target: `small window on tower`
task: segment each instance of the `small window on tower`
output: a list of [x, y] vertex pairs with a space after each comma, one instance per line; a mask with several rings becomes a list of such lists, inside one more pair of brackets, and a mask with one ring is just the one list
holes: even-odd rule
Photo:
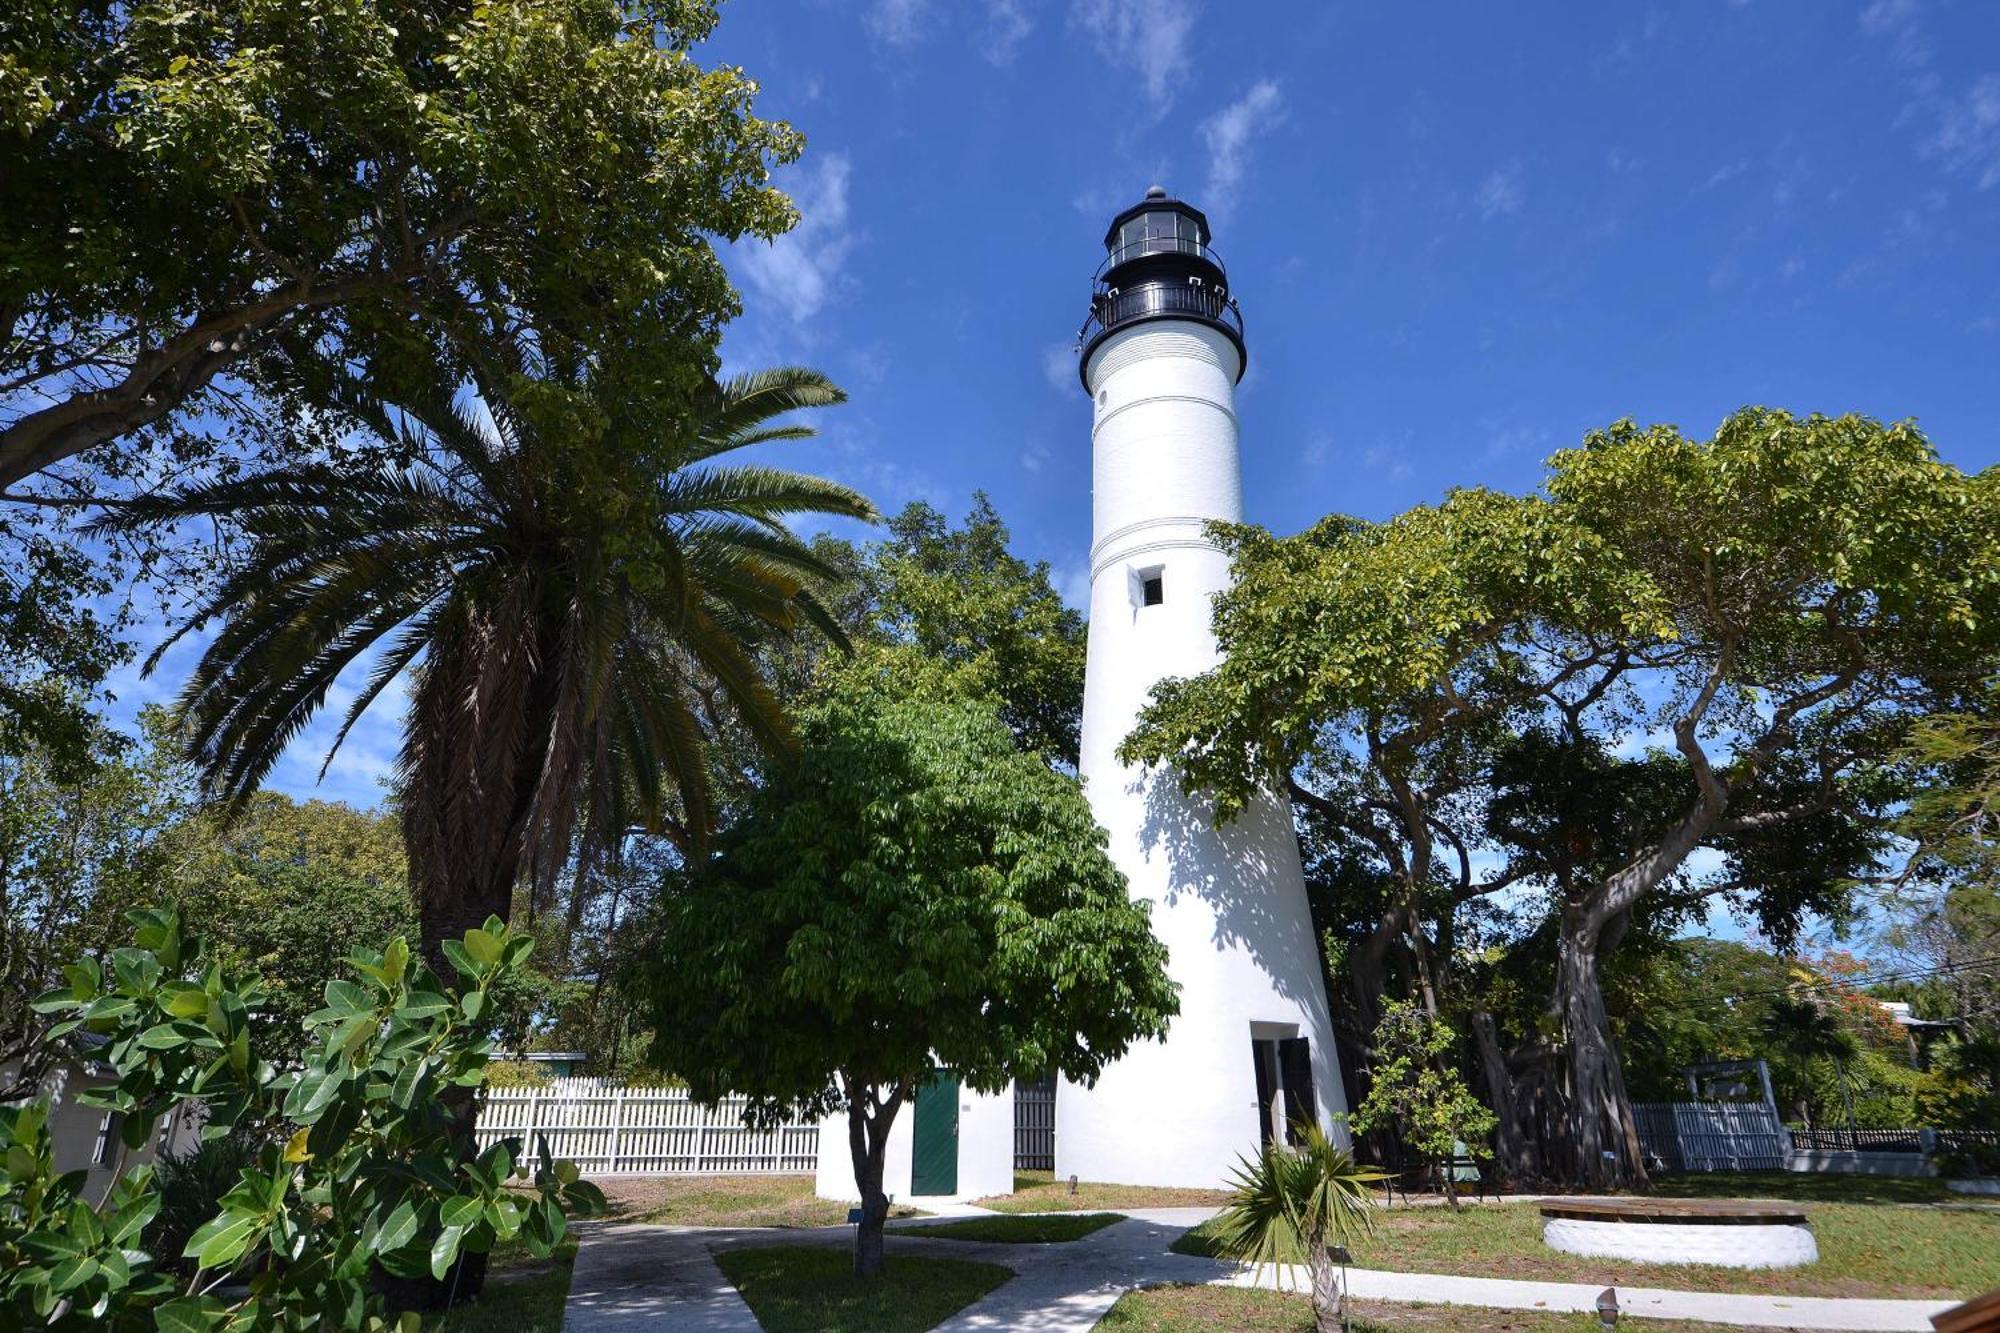
[[1156, 606], [1163, 604], [1163, 575], [1158, 571], [1154, 571], [1142, 576], [1142, 604], [1146, 606]]

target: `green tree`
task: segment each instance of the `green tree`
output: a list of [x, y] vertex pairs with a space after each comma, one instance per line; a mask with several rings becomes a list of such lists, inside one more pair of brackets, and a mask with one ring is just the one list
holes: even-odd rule
[[668, 412], [713, 373], [719, 326], [738, 306], [709, 238], [775, 237], [795, 219], [767, 172], [800, 151], [795, 133], [751, 114], [756, 84], [737, 67], [703, 69], [692, 53], [717, 22], [711, 0], [645, 0], [616, 6], [545, 0], [513, 4], [357, 5], [301, 0], [249, 7], [205, 0], [22, 0], [0, 32], [0, 175], [9, 189], [0, 229], [0, 489], [95, 446], [228, 409], [244, 396], [213, 391], [227, 378], [248, 394], [258, 430], [287, 431], [356, 367], [384, 386], [440, 360], [462, 374], [467, 349], [495, 352], [520, 339], [554, 361], [596, 361], [615, 370], [622, 388]]
[[897, 1112], [940, 1067], [985, 1093], [1051, 1070], [1088, 1082], [1135, 1041], [1162, 1035], [1178, 1004], [1144, 906], [1130, 901], [1077, 784], [1021, 751], [984, 701], [954, 698], [895, 658], [850, 667], [801, 714], [803, 757], [796, 771], [776, 775], [687, 884], [666, 896], [637, 985], [650, 1004], [657, 1065], [686, 1077], [697, 1098], [746, 1093], [762, 1115], [844, 1113], [864, 1217], [856, 1238], [856, 1272], [871, 1276], [882, 1270], [883, 1156]]
[[192, 518], [224, 521], [248, 537], [242, 565], [179, 632], [219, 616], [223, 620], [178, 701], [187, 745], [210, 795], [240, 806], [323, 702], [340, 672], [372, 649], [380, 654], [345, 718], [340, 736], [391, 683], [408, 676], [412, 686], [398, 771], [400, 815], [427, 953], [490, 916], [507, 917], [518, 881], [546, 882], [570, 863], [578, 840], [600, 850], [634, 827], [670, 834], [687, 847], [704, 837], [713, 816], [698, 689], [711, 684], [759, 745], [782, 754], [793, 746], [789, 723], [749, 653], [756, 639], [825, 620], [810, 586], [828, 572], [783, 523], [800, 512], [870, 518], [868, 502], [851, 490], [807, 475], [715, 461], [750, 444], [807, 433], [772, 420], [794, 408], [841, 402], [840, 391], [812, 371], [786, 370], [735, 379], [705, 395], [694, 431], [662, 435], [673, 423], [612, 419], [601, 434], [582, 436], [555, 408], [523, 408], [488, 385], [485, 421], [466, 403], [421, 395], [391, 404], [358, 399], [353, 408], [405, 452], [366, 472], [320, 465], [203, 484], [133, 503], [110, 520], [118, 526]]
[[[1701, 878], [1702, 893], [1738, 897], [1781, 942], [1810, 910], [1845, 918], [1851, 881], [1883, 870], [1889, 817], [1902, 793], [1891, 765], [1910, 722], [1953, 701], [1994, 669], [2000, 590], [2000, 475], [1967, 476], [1942, 462], [1914, 426], [1750, 409], [1734, 414], [1706, 441], [1622, 422], [1555, 456], [1543, 492], [1522, 498], [1467, 490], [1379, 525], [1333, 518], [1289, 540], [1245, 528], [1225, 531], [1239, 578], [1215, 611], [1225, 662], [1202, 678], [1164, 683], [1124, 752], [1129, 759], [1177, 765], [1187, 785], [1216, 792], [1221, 815], [1320, 756], [1442, 750], [1441, 769], [1482, 731], [1536, 724], [1611, 752], [1634, 736], [1661, 736], [1681, 776], [1671, 797], [1652, 806], [1657, 821], [1590, 874], [1563, 886], [1542, 867], [1527, 883], [1546, 892], [1556, 932], [1552, 1003], [1568, 1069], [1571, 1177], [1594, 1185], [1644, 1178], [1635, 1129], [1604, 1003], [1602, 965], [1641, 903], [1684, 880], [1696, 849], [1721, 852], [1724, 870]], [[1391, 811], [1405, 841], [1469, 862], [1426, 815], [1421, 783], [1396, 792], [1393, 775], [1421, 772], [1421, 761], [1400, 759], [1381, 773], [1402, 808]]]
[[952, 666], [964, 690], [991, 697], [1022, 748], [1074, 768], [1078, 754], [1084, 677], [1085, 625], [1081, 615], [1065, 605], [1053, 586], [1047, 561], [1030, 563], [1011, 553], [1009, 530], [981, 491], [962, 527], [953, 528], [935, 508], [915, 501], [888, 522], [889, 537], [869, 549], [868, 562], [876, 592], [874, 627], [889, 642], [909, 646], [925, 658]]
[[303, 1032], [305, 1019], [320, 1007], [325, 983], [337, 979], [348, 954], [383, 940], [416, 934], [417, 926], [396, 816], [324, 801], [297, 802], [281, 794], [263, 790], [237, 812], [203, 812], [174, 829], [167, 839], [175, 866], [171, 881], [162, 887], [186, 919], [214, 923], [207, 933], [209, 956], [230, 970], [259, 976], [265, 997], [258, 1020], [293, 1035]]
[[124, 912], [158, 897], [172, 865], [170, 836], [189, 810], [188, 792], [169, 753], [111, 730], [86, 714], [87, 733], [50, 742], [45, 736], [12, 752], [0, 747], [0, 1104], [33, 1095], [63, 1048], [29, 1007], [33, 997], [61, 982], [61, 967], [80, 957], [104, 957], [125, 934]]
[[[1449, 1164], [1462, 1150], [1475, 1157], [1491, 1156], [1484, 1142], [1497, 1124], [1497, 1117], [1474, 1097], [1450, 1062], [1457, 1035], [1447, 1023], [1406, 1002], [1391, 1002], [1386, 1008], [1374, 1038], [1375, 1057], [1369, 1090], [1352, 1119], [1356, 1132], [1391, 1128], [1408, 1147], [1430, 1161]], [[1449, 1165], [1440, 1171], [1448, 1201], [1454, 1209], [1459, 1205]]]

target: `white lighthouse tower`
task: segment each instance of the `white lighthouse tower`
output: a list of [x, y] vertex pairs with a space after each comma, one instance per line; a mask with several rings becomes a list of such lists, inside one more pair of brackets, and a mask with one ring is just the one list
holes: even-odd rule
[[1064, 1082], [1057, 1091], [1055, 1166], [1061, 1178], [1208, 1188], [1224, 1184], [1237, 1160], [1307, 1118], [1344, 1138], [1333, 1117], [1345, 1109], [1326, 997], [1289, 806], [1268, 793], [1232, 822], [1217, 829], [1206, 802], [1182, 796], [1172, 772], [1145, 773], [1120, 764], [1114, 754], [1160, 679], [1202, 673], [1219, 659], [1210, 621], [1213, 598], [1229, 583], [1228, 561], [1204, 532], [1204, 523], [1242, 519], [1235, 388], [1247, 364], [1241, 320], [1203, 213], [1156, 188], [1112, 221], [1081, 346], [1080, 376], [1093, 401], [1093, 540], [1087, 667], [1080, 764], [1088, 798], [1134, 897], [1152, 903], [1152, 927], [1169, 951], [1169, 972], [1181, 987], [1181, 1010], [1163, 1043], [1140, 1044], [1089, 1088]]

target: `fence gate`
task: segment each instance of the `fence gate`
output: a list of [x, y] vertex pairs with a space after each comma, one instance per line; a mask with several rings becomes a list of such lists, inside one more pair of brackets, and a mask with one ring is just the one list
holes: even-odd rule
[[1764, 1103], [1729, 1103], [1705, 1102], [1638, 1104], [1634, 1106], [1642, 1153], [1671, 1171], [1784, 1170], [1790, 1157], [1789, 1137], [1772, 1108]]
[[542, 1088], [496, 1088], [486, 1090], [475, 1134], [481, 1150], [502, 1139], [519, 1137], [530, 1156], [537, 1151], [537, 1135], [545, 1136], [552, 1157], [574, 1160], [585, 1176], [628, 1174], [811, 1173], [818, 1167], [818, 1123], [790, 1123], [771, 1130], [752, 1130], [741, 1124], [747, 1098], [728, 1098], [711, 1111], [691, 1101], [683, 1088], [620, 1085], [593, 1078], [561, 1078]]
[[1017, 1082], [1014, 1092], [1014, 1169], [1054, 1171], [1055, 1110], [1056, 1085], [1052, 1076], [1032, 1082]]

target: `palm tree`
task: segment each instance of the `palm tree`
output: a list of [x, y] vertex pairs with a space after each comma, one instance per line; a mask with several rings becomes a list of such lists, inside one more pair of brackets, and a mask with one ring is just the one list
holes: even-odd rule
[[234, 526], [249, 539], [241, 565], [173, 636], [219, 618], [220, 626], [178, 700], [187, 745], [213, 798], [243, 802], [325, 701], [342, 671], [371, 651], [379, 653], [332, 746], [393, 681], [411, 682], [397, 774], [405, 838], [427, 954], [441, 967], [440, 944], [492, 915], [506, 918], [517, 883], [551, 879], [577, 846], [604, 848], [633, 826], [665, 833], [689, 849], [700, 843], [713, 818], [701, 698], [721, 697], [733, 719], [769, 753], [788, 753], [793, 733], [754, 656], [758, 642], [812, 624], [840, 636], [813, 593], [830, 572], [785, 525], [794, 514], [875, 517], [860, 494], [816, 476], [716, 460], [754, 444], [810, 436], [810, 428], [775, 421], [790, 410], [840, 403], [845, 396], [819, 373], [792, 367], [713, 384], [682, 429], [616, 421], [597, 439], [574, 427], [550, 430], [488, 383], [477, 398], [414, 395], [390, 405], [356, 392], [350, 407], [385, 443], [365, 467], [321, 465], [202, 484], [140, 502], [105, 522], [122, 527], [202, 516]]
[[1297, 1148], [1267, 1141], [1256, 1161], [1242, 1160], [1235, 1175], [1231, 1201], [1209, 1226], [1218, 1253], [1258, 1266], [1305, 1263], [1310, 1267], [1316, 1329], [1325, 1333], [1344, 1327], [1341, 1305], [1344, 1295], [1336, 1278], [1332, 1247], [1374, 1229], [1367, 1189], [1385, 1173], [1356, 1165], [1348, 1152], [1333, 1145], [1318, 1124], [1300, 1125]]

